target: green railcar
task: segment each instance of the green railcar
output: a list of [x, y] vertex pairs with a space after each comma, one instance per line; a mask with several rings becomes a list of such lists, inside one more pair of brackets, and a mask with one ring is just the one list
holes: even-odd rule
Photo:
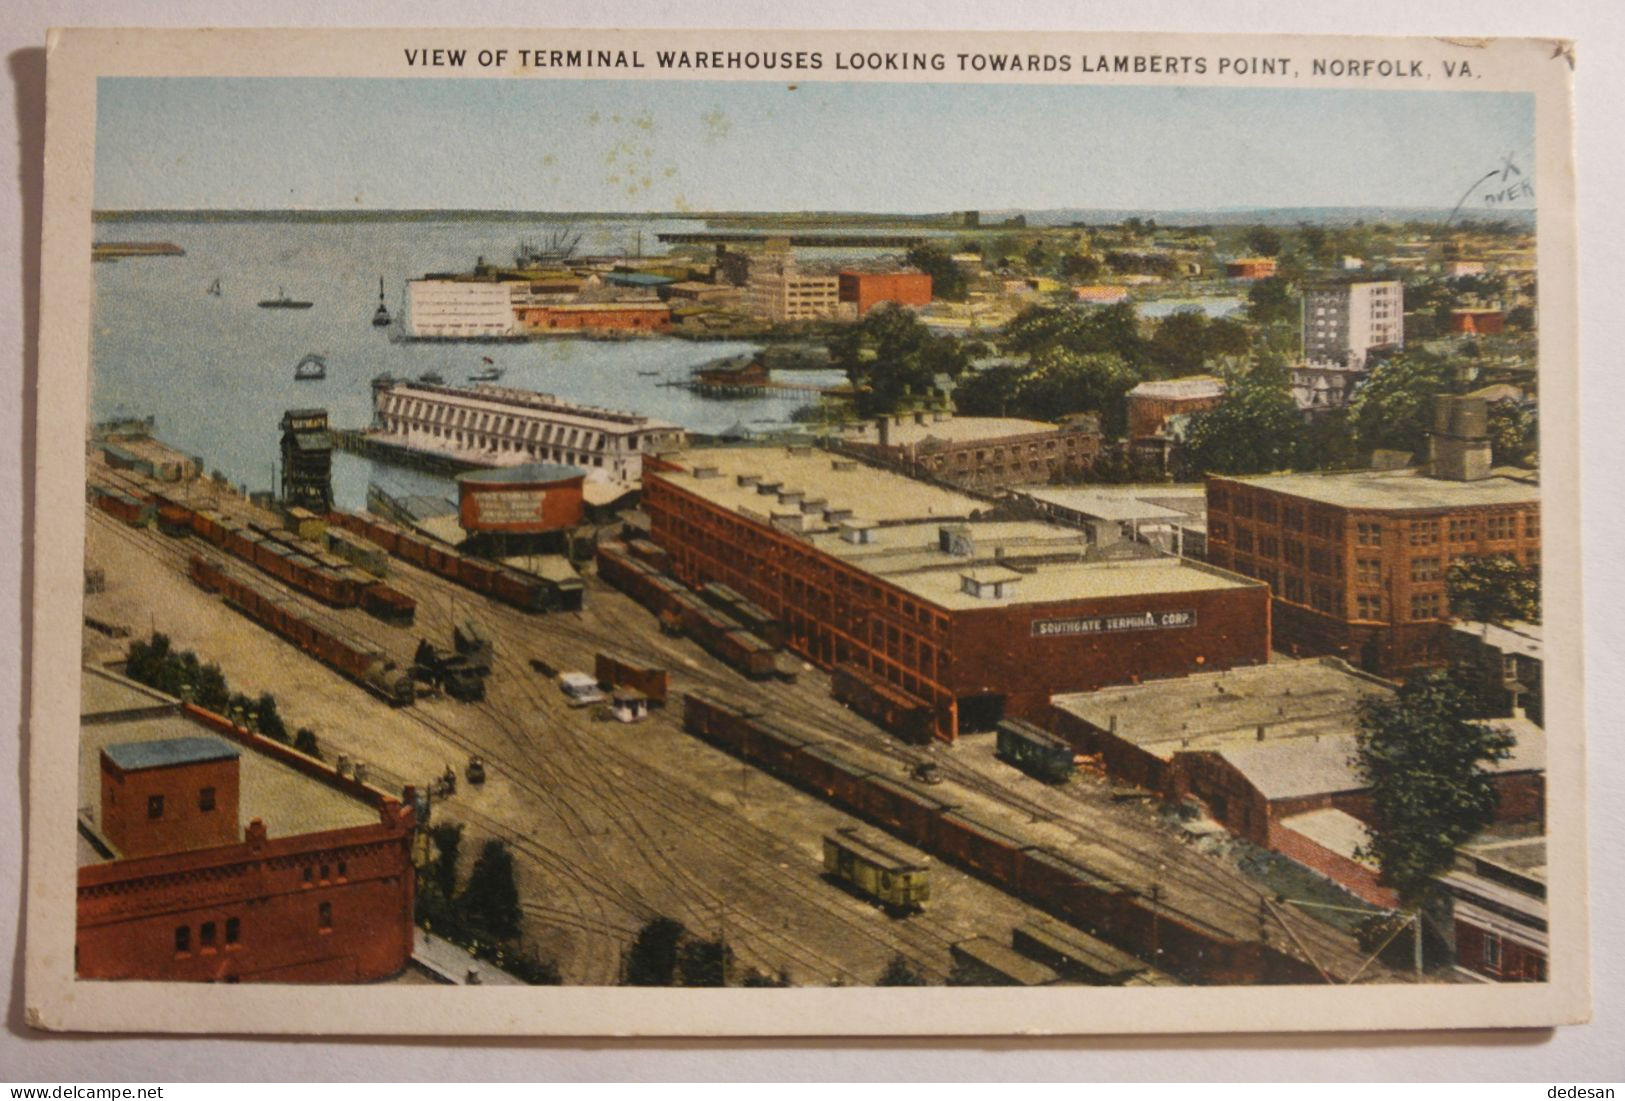
[[1069, 743], [1045, 731], [1031, 723], [1020, 719], [1005, 719], [997, 725], [997, 752], [1000, 757], [1031, 775], [1050, 783], [1065, 783], [1075, 772], [1075, 752]]
[[827, 876], [878, 902], [891, 911], [901, 913], [919, 911], [930, 896], [930, 869], [925, 864], [902, 858], [860, 835], [854, 827], [844, 827], [823, 837], [824, 871]]

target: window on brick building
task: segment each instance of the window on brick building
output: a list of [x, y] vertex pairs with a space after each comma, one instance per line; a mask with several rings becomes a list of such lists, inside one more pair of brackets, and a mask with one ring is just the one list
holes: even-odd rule
[[318, 911], [318, 925], [319, 929], [324, 931], [331, 930], [333, 926], [332, 903], [325, 901], [319, 904]]
[[191, 931], [189, 926], [184, 925], [174, 928], [174, 949], [177, 954], [189, 953], [191, 948]]
[[1234, 546], [1238, 551], [1249, 552], [1253, 551], [1253, 536], [1251, 530], [1245, 527], [1238, 525], [1235, 531]]
[[1524, 538], [1538, 538], [1540, 534], [1540, 521], [1538, 513], [1526, 513], [1523, 518]]
[[1516, 537], [1516, 516], [1512, 514], [1492, 514], [1486, 518], [1486, 535], [1489, 540], [1508, 540]]
[[1293, 539], [1285, 539], [1283, 545], [1283, 553], [1287, 562], [1293, 565], [1301, 567], [1304, 563], [1304, 551], [1302, 543]]
[[1475, 542], [1478, 537], [1478, 526], [1476, 517], [1457, 517], [1449, 520], [1449, 538], [1451, 543], [1464, 543]]
[[1258, 543], [1258, 552], [1262, 557], [1271, 558], [1279, 557], [1279, 540], [1272, 536], [1261, 536]]
[[1274, 523], [1277, 519], [1277, 506], [1273, 500], [1260, 500], [1257, 504], [1257, 518], [1262, 522]]
[[1304, 587], [1302, 579], [1296, 576], [1288, 575], [1283, 578], [1282, 588], [1283, 598], [1300, 604], [1304, 602]]
[[149, 796], [147, 803], [147, 816], [149, 820], [157, 820], [162, 818], [164, 813], [164, 796], [159, 794]]
[[1313, 536], [1321, 538], [1330, 538], [1332, 527], [1330, 516], [1320, 512], [1312, 512], [1309, 517], [1309, 533]]
[[216, 923], [211, 921], [200, 924], [199, 939], [200, 947], [204, 949], [211, 949], [215, 946], [216, 938]]
[[1422, 557], [1411, 560], [1411, 581], [1416, 582], [1438, 581], [1442, 575], [1440, 558], [1435, 557]]
[[1492, 970], [1499, 970], [1502, 963], [1502, 943], [1499, 935], [1491, 933], [1485, 933], [1482, 943], [1482, 959], [1485, 966]]
[[1282, 507], [1282, 523], [1288, 530], [1299, 531], [1303, 530], [1303, 513], [1301, 508], [1295, 507]]
[[1440, 522], [1436, 519], [1428, 520], [1413, 520], [1410, 525], [1409, 538], [1410, 546], [1423, 546], [1437, 544], [1440, 540]]
[[1312, 572], [1322, 576], [1331, 576], [1332, 555], [1327, 551], [1312, 547], [1309, 553], [1309, 565]]
[[1381, 559], [1359, 558], [1356, 562], [1356, 582], [1363, 584], [1381, 584]]
[[224, 935], [225, 945], [237, 945], [240, 940], [240, 918], [233, 917], [227, 919], [225, 923]]
[[1221, 520], [1212, 520], [1209, 526], [1209, 538], [1218, 541], [1228, 541], [1228, 526], [1226, 522]]
[[1213, 510], [1223, 510], [1228, 508], [1228, 491], [1221, 488], [1210, 488], [1207, 496], [1209, 508]]
[[1382, 617], [1382, 599], [1380, 595], [1358, 594], [1356, 598], [1357, 608], [1357, 617], [1362, 620], [1379, 621]]
[[1253, 504], [1252, 499], [1242, 494], [1235, 499], [1232, 510], [1236, 516], [1249, 518], [1253, 516]]
[[1377, 547], [1382, 546], [1382, 528], [1380, 524], [1375, 522], [1357, 522], [1356, 527], [1356, 542], [1358, 546]]
[[216, 810], [216, 789], [212, 787], [204, 787], [199, 790], [198, 807], [200, 812], [210, 812]]
[[1442, 603], [1441, 594], [1435, 593], [1418, 593], [1411, 596], [1411, 618], [1416, 620], [1435, 619], [1439, 617], [1441, 613]]
[[1311, 589], [1311, 606], [1318, 610], [1329, 614], [1334, 611], [1334, 605], [1332, 591], [1328, 586], [1314, 585]]

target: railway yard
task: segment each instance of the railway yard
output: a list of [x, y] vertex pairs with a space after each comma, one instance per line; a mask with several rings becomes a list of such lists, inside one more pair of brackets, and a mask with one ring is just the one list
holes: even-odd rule
[[[100, 571], [106, 583], [86, 597], [86, 662], [115, 661], [128, 643], [108, 630], [143, 637], [154, 629], [220, 667], [235, 691], [275, 694], [286, 725], [315, 729], [325, 758], [365, 762], [371, 782], [382, 788], [420, 787], [478, 755], [488, 779], [433, 802], [433, 820], [465, 823], [464, 853], [493, 837], [506, 842], [516, 858], [527, 946], [556, 963], [566, 984], [613, 984], [621, 979], [623, 954], [645, 921], [673, 917], [699, 935], [724, 937], [734, 954], [736, 976], [750, 969], [800, 985], [868, 985], [901, 953], [932, 983], [944, 982], [954, 965], [954, 946], [985, 937], [1008, 945], [1013, 928], [1048, 922], [1044, 909], [1001, 887], [1001, 879], [914, 848], [843, 804], [769, 774], [750, 759], [685, 730], [685, 696], [696, 696], [754, 713], [805, 742], [827, 747], [868, 774], [1060, 856], [1132, 896], [1151, 922], [1150, 945], [1136, 941], [1136, 955], [1161, 963], [1157, 927], [1196, 929], [1215, 941], [1265, 947], [1301, 968], [1302, 981], [1394, 981], [1396, 976], [1361, 953], [1354, 938], [1274, 898], [1223, 857], [1195, 846], [1148, 801], [1124, 797], [1096, 775], [1050, 786], [997, 758], [993, 734], [965, 736], [955, 744], [905, 745], [831, 699], [828, 674], [798, 662], [794, 681], [746, 679], [687, 638], [665, 633], [648, 609], [588, 573], [583, 609], [539, 614], [504, 604], [397, 557], [389, 561], [388, 586], [416, 602], [415, 623], [386, 622], [359, 606], [333, 607], [239, 562], [202, 539], [127, 524], [100, 507], [87, 507], [87, 568]], [[438, 694], [396, 708], [192, 581], [194, 559], [251, 577], [280, 605], [335, 636], [359, 639], [405, 667], [421, 639], [449, 647], [456, 626], [473, 621], [495, 647], [484, 699], [466, 703]], [[931, 870], [930, 901], [921, 912], [892, 915], [823, 877], [823, 837], [850, 825]], [[670, 672], [670, 699], [641, 723], [611, 722], [601, 708], [573, 708], [548, 670], [589, 672], [605, 650]], [[205, 504], [239, 522], [281, 526], [276, 516], [212, 486]], [[1173, 963], [1143, 966], [1138, 982], [1203, 981]], [[935, 784], [914, 781], [921, 765], [931, 765]]]

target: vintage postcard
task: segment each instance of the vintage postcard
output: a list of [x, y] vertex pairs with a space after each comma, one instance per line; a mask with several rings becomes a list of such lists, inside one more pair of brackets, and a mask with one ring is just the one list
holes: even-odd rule
[[38, 448], [26, 973], [29, 1021], [42, 1029], [475, 1035], [978, 1034], [1557, 1026], [1589, 1015], [1580, 625], [1572, 43], [1549, 41], [954, 33], [64, 30], [51, 40]]

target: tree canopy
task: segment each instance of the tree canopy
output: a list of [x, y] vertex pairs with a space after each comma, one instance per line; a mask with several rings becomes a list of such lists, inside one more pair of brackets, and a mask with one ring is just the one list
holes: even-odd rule
[[865, 417], [896, 411], [907, 394], [923, 396], [931, 393], [940, 373], [956, 379], [968, 368], [969, 352], [959, 339], [933, 334], [911, 311], [888, 303], [869, 312], [859, 324], [848, 326], [828, 342], [833, 364], [842, 370], [857, 392], [857, 412]]
[[1255, 474], [1298, 468], [1305, 452], [1306, 425], [1294, 402], [1284, 372], [1263, 366], [1229, 380], [1224, 398], [1215, 408], [1192, 415], [1182, 450], [1182, 463], [1193, 476], [1208, 473], [1231, 474]]
[[485, 843], [470, 873], [461, 898], [464, 910], [469, 920], [497, 937], [507, 938], [518, 935], [520, 918], [519, 898], [512, 855], [501, 840], [490, 840]]
[[1373, 817], [1363, 852], [1379, 862], [1383, 882], [1395, 888], [1404, 906], [1425, 903], [1437, 890], [1435, 877], [1451, 866], [1457, 849], [1492, 823], [1498, 798], [1486, 765], [1507, 758], [1515, 739], [1505, 730], [1472, 720], [1471, 697], [1444, 674], [1435, 672], [1409, 679], [1394, 698], [1369, 698], [1361, 704], [1354, 765], [1370, 789]]
[[1350, 403], [1350, 420], [1358, 448], [1365, 453], [1378, 448], [1407, 451], [1419, 459], [1426, 454], [1428, 432], [1432, 424], [1434, 400], [1437, 395], [1450, 390], [1450, 374], [1447, 362], [1442, 357], [1421, 351], [1407, 351], [1377, 365]]
[[1446, 572], [1447, 598], [1451, 614], [1457, 618], [1492, 623], [1505, 623], [1510, 621], [1541, 622], [1540, 578], [1538, 568], [1521, 564], [1512, 555], [1498, 554], [1486, 556], [1468, 556], [1451, 563]]
[[953, 260], [951, 254], [941, 246], [928, 242], [923, 242], [910, 248], [906, 255], [907, 263], [932, 277], [932, 297], [953, 301], [964, 301], [968, 288], [965, 274]]

